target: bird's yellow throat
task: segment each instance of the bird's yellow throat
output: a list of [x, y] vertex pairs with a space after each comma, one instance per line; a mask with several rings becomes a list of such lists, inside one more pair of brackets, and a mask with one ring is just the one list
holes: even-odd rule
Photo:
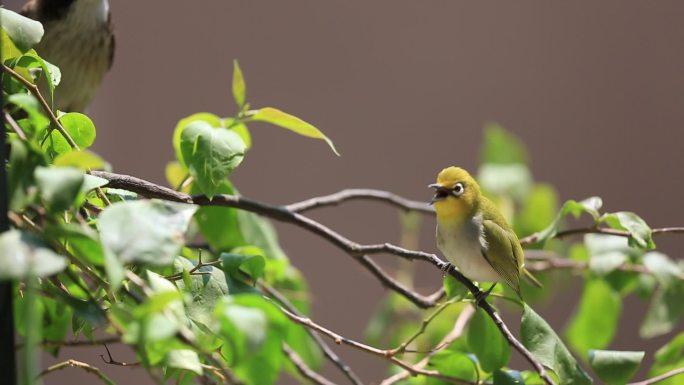
[[458, 225], [466, 219], [470, 213], [470, 209], [465, 201], [451, 197], [447, 197], [446, 199], [435, 202], [434, 205], [438, 220], [440, 224]]

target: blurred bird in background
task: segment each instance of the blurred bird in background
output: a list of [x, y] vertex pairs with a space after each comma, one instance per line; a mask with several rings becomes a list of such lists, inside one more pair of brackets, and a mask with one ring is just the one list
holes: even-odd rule
[[29, 0], [22, 9], [21, 14], [43, 23], [45, 33], [41, 41], [35, 48], [41, 57], [60, 68], [62, 76], [60, 84], [55, 90], [54, 107], [62, 111], [81, 112], [85, 110], [91, 101], [112, 63], [115, 47], [115, 42], [108, 0]]

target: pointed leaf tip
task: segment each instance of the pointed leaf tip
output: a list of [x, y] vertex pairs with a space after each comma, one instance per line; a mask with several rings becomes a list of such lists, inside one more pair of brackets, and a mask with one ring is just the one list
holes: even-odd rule
[[238, 107], [242, 109], [245, 104], [246, 98], [246, 87], [243, 74], [237, 59], [236, 58], [233, 62], [234, 69], [233, 73], [232, 90], [233, 96], [236, 103]]
[[311, 124], [293, 115], [287, 113], [275, 108], [269, 107], [265, 107], [251, 112], [250, 120], [266, 122], [292, 131], [306, 137], [324, 140], [330, 147], [337, 156], [341, 156], [330, 139], [317, 128]]

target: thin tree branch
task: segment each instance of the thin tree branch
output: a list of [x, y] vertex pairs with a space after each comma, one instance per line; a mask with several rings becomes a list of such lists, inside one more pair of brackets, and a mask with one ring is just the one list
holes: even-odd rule
[[104, 355], [100, 355], [100, 359], [107, 364], [125, 367], [135, 366], [139, 366], [141, 362], [135, 362], [129, 363], [125, 362], [121, 362], [113, 359], [112, 355], [106, 344], [104, 344], [108, 357], [109, 358], [105, 359]]
[[285, 343], [282, 343], [282, 350], [285, 354], [295, 366], [301, 375], [315, 383], [319, 385], [336, 385], [335, 383], [327, 379], [321, 375], [314, 371], [302, 360], [300, 356]]
[[455, 303], [456, 301], [452, 299], [443, 303], [426, 318], [422, 320], [419, 329], [405, 341], [396, 348], [392, 350], [392, 355], [401, 354], [406, 352], [409, 345], [415, 341], [418, 337], [424, 333], [430, 323], [441, 313], [449, 306]]
[[[321, 349], [328, 360], [329, 360], [355, 385], [363, 385], [362, 381], [354, 372], [330, 347], [323, 339], [320, 335], [309, 328], [305, 328], [309, 334]], [[283, 294], [261, 280], [257, 280], [257, 284], [263, 293], [278, 301], [282, 306], [293, 314], [300, 317], [304, 316]]]
[[81, 150], [77, 144], [64, 128], [57, 118], [47, 102], [40, 92], [38, 86], [25, 79], [18, 73], [11, 68], [3, 64], [3, 69], [9, 74], [23, 85], [37, 99], [48, 116], [49, 119], [53, 125], [60, 133], [72, 148], [76, 150]]
[[[468, 306], [458, 316], [451, 331], [442, 339], [438, 345], [444, 348], [463, 335], [466, 326], [476, 311], [473, 306]], [[411, 372], [407, 370], [404, 370], [382, 381], [379, 385], [391, 385], [407, 378], [411, 376]], [[431, 352], [412, 367], [415, 369], [423, 369], [429, 362], [430, 358], [436, 354], [440, 349]]]
[[436, 292], [428, 296], [422, 295], [408, 288], [398, 281], [387, 274], [367, 255], [363, 255], [355, 258], [365, 267], [387, 288], [396, 292], [403, 296], [415, 305], [424, 309], [434, 307], [445, 294], [443, 288], [438, 289]]
[[[40, 344], [45, 347], [74, 347], [95, 346], [116, 343], [122, 342], [119, 337], [112, 337], [98, 340], [89, 341], [89, 340], [66, 341], [48, 340], [43, 340]], [[23, 343], [15, 345], [15, 349], [19, 349], [23, 347]]]
[[680, 374], [684, 374], [684, 367], [680, 367], [650, 379], [645, 380], [628, 384], [629, 385], [649, 385], [653, 384], [675, 376]]
[[413, 375], [423, 375], [439, 379], [453, 384], [476, 385], [474, 382], [454, 377], [444, 375], [436, 371], [415, 368], [411, 365], [393, 356], [393, 350], [385, 350], [373, 347], [342, 336], [316, 323], [307, 317], [301, 317], [280, 306], [273, 302], [289, 319], [306, 327], [310, 328], [323, 335], [331, 339], [337, 344], [344, 344], [361, 351], [363, 351], [382, 358], [408, 371]]
[[314, 209], [330, 206], [335, 206], [350, 200], [374, 200], [384, 202], [408, 211], [416, 211], [434, 215], [434, 210], [427, 202], [413, 201], [387, 191], [371, 189], [347, 189], [325, 196], [315, 197], [310, 199], [285, 206], [289, 211], [300, 213]]
[[5, 120], [19, 138], [19, 139], [23, 141], [27, 141], [28, 139], [25, 133], [24, 132], [7, 110], [3, 109], [3, 113]]
[[[360, 255], [386, 253], [412, 260], [416, 259], [426, 261], [432, 264], [441, 271], [446, 271], [456, 279], [467, 287], [476, 298], [482, 297], [483, 293], [474, 283], [457, 270], [453, 268], [447, 268], [451, 265], [432, 254], [420, 251], [408, 250], [389, 243], [370, 245], [363, 245], [350, 240], [331, 229], [303, 215], [289, 211], [286, 207], [273, 205], [238, 196], [226, 195], [217, 195], [211, 199], [205, 196], [191, 196], [158, 186], [138, 178], [104, 172], [95, 172], [94, 175], [110, 180], [110, 187], [120, 188], [136, 192], [141, 195], [150, 198], [158, 198], [196, 204], [202, 206], [212, 206], [229, 207], [248, 211], [303, 228], [327, 240], [357, 260]], [[486, 300], [482, 300], [479, 305], [492, 319], [510, 345], [518, 351], [533, 367], [548, 385], [554, 384], [541, 363], [522, 345], [510, 331], [498, 313]]]
[[[528, 250], [525, 254], [526, 263], [525, 265], [528, 270], [532, 272], [540, 272], [552, 270], [560, 270], [564, 269], [575, 270], [585, 270], [590, 268], [589, 262], [583, 261], [578, 261], [561, 257], [552, 252], [532, 250]], [[644, 265], [623, 263], [614, 270], [629, 272], [648, 275], [655, 275], [655, 273]], [[679, 279], [684, 280], [684, 273], [679, 275]]]
[[[11, 68], [3, 64], [3, 69], [9, 74], [23, 85], [37, 99], [48, 116], [51, 123], [58, 131], [67, 142], [71, 148], [80, 152], [80, 148], [63, 126], [45, 99], [40, 92], [39, 87], [24, 78], [18, 73]], [[111, 203], [99, 186], [95, 190], [97, 195], [106, 205], [110, 205]], [[48, 130], [47, 136], [44, 138], [47, 139], [52, 131]], [[91, 169], [87, 172], [92, 174]]]
[[108, 385], [114, 385], [114, 382], [107, 377], [99, 368], [89, 365], [89, 364], [71, 359], [54, 365], [49, 367], [38, 375], [38, 378], [42, 377], [50, 373], [71, 367], [80, 368], [96, 376], [104, 383]]
[[[578, 228], [558, 231], [554, 238], [562, 238], [575, 235], [592, 234], [602, 234], [626, 237], [630, 237], [630, 233], [627, 231], [603, 227], [587, 227], [583, 228]], [[669, 234], [684, 234], [684, 227], [667, 227], [663, 228], [651, 229], [651, 236]], [[520, 239], [521, 245], [535, 244], [539, 239], [539, 233], [536, 233]]]

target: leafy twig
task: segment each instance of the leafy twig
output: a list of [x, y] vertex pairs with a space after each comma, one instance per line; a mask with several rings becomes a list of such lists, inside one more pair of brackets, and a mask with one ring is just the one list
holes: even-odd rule
[[3, 70], [9, 74], [23, 85], [39, 102], [46, 113], [54, 128], [56, 128], [72, 148], [76, 150], [80, 150], [79, 146], [75, 142], [64, 128], [57, 118], [49, 105], [45, 99], [41, 94], [37, 85], [33, 84], [11, 68], [3, 64]]
[[108, 357], [109, 358], [105, 359], [104, 355], [100, 355], [100, 359], [107, 364], [125, 367], [135, 366], [139, 366], [141, 362], [126, 363], [128, 362], [121, 362], [113, 359], [112, 355], [106, 344], [104, 344]]
[[49, 367], [38, 375], [39, 378], [44, 376], [50, 373], [71, 367], [80, 368], [96, 376], [104, 383], [108, 385], [114, 385], [114, 382], [111, 380], [98, 368], [83, 362], [78, 361], [71, 359], [54, 365]]
[[[37, 99], [48, 116], [49, 120], [67, 142], [71, 148], [80, 152], [80, 148], [63, 126], [52, 110], [50, 106], [42, 95], [37, 85], [33, 84], [11, 68], [3, 64], [3, 70], [5, 71], [22, 84]], [[95, 189], [97, 196], [107, 205], [112, 204], [99, 186]], [[49, 130], [46, 138], [49, 136], [50, 132]], [[90, 169], [87, 173], [91, 173]]]
[[[212, 365], [220, 369], [228, 383], [238, 385], [243, 383], [236, 376], [215, 354], [206, 352], [196, 343], [192, 331], [182, 325], [176, 333], [176, 338], [181, 342], [187, 345], [197, 352], [201, 352]], [[133, 283], [139, 287], [148, 296], [153, 294], [152, 290], [140, 276], [129, 270], [126, 273], [126, 277]], [[143, 302], [143, 298], [131, 291], [124, 288], [125, 292], [134, 300], [139, 303]]]
[[[462, 336], [466, 326], [476, 311], [473, 306], [468, 306], [458, 316], [451, 331], [440, 342], [437, 346], [445, 347], [447, 346], [457, 339]], [[379, 385], [391, 385], [407, 378], [411, 375], [411, 371], [405, 370], [382, 381]], [[439, 350], [433, 350], [424, 358], [413, 366], [416, 369], [423, 369], [429, 362], [430, 358], [436, 354]]]
[[342, 336], [316, 323], [308, 317], [301, 317], [274, 303], [289, 319], [315, 331], [331, 339], [337, 344], [344, 344], [357, 349], [385, 359], [398, 366], [408, 371], [413, 375], [423, 375], [439, 379], [447, 382], [456, 384], [475, 385], [475, 383], [470, 381], [450, 376], [444, 375], [436, 371], [421, 369], [423, 368], [416, 368], [409, 364], [399, 359], [393, 355], [393, 350], [385, 350], [373, 347], [351, 339]]
[[[308, 328], [306, 328], [307, 331], [323, 352], [327, 359], [333, 363], [354, 385], [362, 385], [363, 383], [360, 379], [354, 372], [330, 347], [322, 338], [319, 334]], [[257, 285], [261, 290], [265, 294], [279, 302], [283, 308], [300, 317], [304, 317], [291, 302], [281, 293], [261, 280], [257, 280]]]
[[[408, 250], [389, 243], [370, 245], [363, 245], [350, 240], [331, 229], [307, 217], [289, 210], [285, 207], [273, 205], [238, 196], [228, 195], [218, 195], [210, 199], [205, 196], [192, 196], [169, 189], [138, 178], [104, 172], [96, 172], [94, 175], [110, 180], [110, 187], [127, 189], [149, 198], [158, 198], [196, 204], [202, 206], [210, 206], [229, 207], [248, 211], [303, 228], [327, 240], [357, 260], [364, 255], [386, 253], [412, 260], [422, 260], [432, 264], [441, 271], [445, 271], [450, 265], [433, 254], [420, 251]], [[541, 363], [516, 338], [510, 331], [498, 313], [486, 300], [481, 300], [480, 306], [494, 322], [510, 345], [518, 351], [534, 368], [547, 384], [554, 384]], [[482, 291], [470, 280], [453, 267], [449, 272], [453, 277], [466, 286], [476, 298], [482, 296]], [[402, 295], [407, 291], [396, 290]], [[397, 287], [391, 287], [394, 291]]]
[[442, 304], [426, 318], [422, 321], [420, 326], [418, 330], [405, 341], [396, 348], [391, 351], [393, 355], [404, 353], [409, 345], [422, 334], [424, 333], [428, 325], [441, 313], [449, 306], [455, 303], [455, 300], [449, 300]]

